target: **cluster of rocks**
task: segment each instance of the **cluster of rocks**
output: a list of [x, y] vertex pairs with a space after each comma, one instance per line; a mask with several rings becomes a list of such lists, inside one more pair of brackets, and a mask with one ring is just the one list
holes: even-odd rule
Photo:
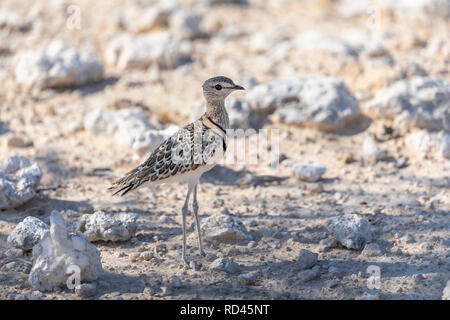
[[[412, 129], [417, 128], [423, 130], [410, 133], [406, 139], [406, 145], [420, 154], [437, 153], [445, 158], [449, 158], [449, 140], [448, 136], [450, 119], [450, 84], [439, 78], [426, 76], [399, 80], [387, 87], [379, 90], [376, 95], [362, 106], [364, 113], [375, 119], [382, 119], [392, 121], [396, 132], [404, 134]], [[340, 130], [361, 119], [362, 115], [358, 101], [349, 91], [343, 82], [339, 79], [324, 77], [302, 77], [296, 79], [277, 81], [273, 83], [258, 85], [248, 92], [246, 99], [257, 112], [259, 116], [273, 113], [277, 119], [285, 123], [314, 127], [320, 130]], [[386, 152], [379, 147], [374, 139], [366, 136], [363, 143], [363, 158], [369, 162], [375, 162], [386, 158]]]
[[57, 287], [66, 285], [70, 276], [79, 277], [74, 281], [87, 282], [95, 281], [102, 273], [102, 269], [101, 258], [99, 250], [87, 240], [84, 237], [81, 233], [73, 234], [68, 234], [66, 223], [60, 213], [54, 210], [50, 216], [50, 230], [45, 235], [43, 239], [33, 247], [33, 266], [29, 275], [29, 283], [34, 290], [46, 291], [50, 291]]
[[16, 256], [21, 256], [26, 252], [32, 251], [32, 266], [28, 279], [31, 286], [34, 290], [45, 291], [51, 291], [58, 287], [74, 284], [68, 289], [75, 289], [75, 293], [84, 297], [94, 295], [96, 291], [96, 283], [84, 283], [95, 281], [102, 273], [102, 267], [99, 250], [90, 242], [101, 241], [127, 241], [134, 237], [138, 227], [136, 213], [121, 213], [114, 215], [109, 215], [102, 211], [98, 211], [92, 214], [86, 214], [82, 216], [76, 225], [76, 234], [69, 234], [66, 223], [58, 211], [53, 210], [50, 215], [50, 226], [32, 215], [27, 217], [15, 227], [7, 239], [7, 243], [15, 250], [21, 251]]

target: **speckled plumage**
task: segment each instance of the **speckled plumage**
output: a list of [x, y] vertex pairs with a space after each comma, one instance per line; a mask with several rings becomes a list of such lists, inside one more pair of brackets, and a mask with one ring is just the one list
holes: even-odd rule
[[[225, 131], [228, 126], [219, 120], [223, 115], [214, 121], [211, 117], [204, 115], [194, 122], [187, 125], [165, 141], [150, 155], [148, 159], [136, 168], [125, 174], [124, 177], [114, 182], [111, 189], [118, 189], [114, 194], [121, 193], [122, 196], [146, 183], [164, 183], [168, 178], [192, 172], [200, 168], [212, 163], [216, 156], [226, 151], [226, 134], [219, 127], [214, 125], [214, 122], [222, 124], [220, 125]], [[188, 179], [189, 175], [184, 175]]]
[[185, 265], [189, 267], [185, 252], [186, 242], [186, 228], [185, 217], [188, 212], [188, 204], [190, 195], [193, 190], [193, 206], [199, 240], [200, 253], [204, 255], [201, 239], [198, 216], [197, 187], [201, 174], [213, 168], [222, 157], [226, 149], [226, 131], [229, 127], [229, 118], [225, 106], [225, 99], [233, 90], [243, 90], [244, 88], [234, 84], [232, 80], [222, 76], [218, 76], [205, 81], [202, 86], [207, 108], [206, 112], [197, 120], [187, 125], [165, 141], [157, 148], [153, 152], [146, 161], [134, 169], [125, 174], [125, 176], [113, 183], [110, 189], [115, 191], [114, 195], [120, 193], [121, 196], [148, 183], [153, 185], [163, 183], [177, 181], [188, 181], [188, 192], [182, 209], [183, 219], [183, 260]]

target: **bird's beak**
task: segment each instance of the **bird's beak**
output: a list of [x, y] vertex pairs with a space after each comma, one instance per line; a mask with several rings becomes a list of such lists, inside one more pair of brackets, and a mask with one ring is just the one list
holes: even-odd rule
[[237, 85], [234, 85], [233, 89], [236, 90], [245, 90], [245, 88], [241, 86]]

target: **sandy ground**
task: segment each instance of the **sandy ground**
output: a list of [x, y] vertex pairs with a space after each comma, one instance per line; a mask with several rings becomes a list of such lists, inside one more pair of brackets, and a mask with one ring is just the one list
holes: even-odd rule
[[[66, 16], [61, 4], [27, 6], [28, 1], [2, 1], [0, 9], [8, 8], [26, 14], [34, 9], [42, 18], [41, 31], [15, 32], [8, 35], [6, 45], [11, 53], [0, 56], [0, 122], [30, 139], [32, 145], [25, 148], [9, 148], [3, 143], [0, 150], [1, 159], [18, 153], [38, 163], [44, 171], [38, 194], [33, 200], [17, 208], [0, 212], [0, 258], [8, 248], [6, 238], [13, 228], [28, 215], [36, 216], [46, 222], [53, 209], [60, 210], [71, 228], [79, 218], [67, 215], [67, 210], [72, 209], [82, 214], [102, 210], [110, 213], [126, 211], [139, 213], [139, 229], [132, 241], [113, 243], [94, 243], [101, 253], [104, 273], [97, 282], [97, 294], [90, 299], [356, 299], [370, 292], [382, 299], [440, 299], [450, 272], [449, 178], [450, 162], [433, 155], [424, 158], [408, 151], [402, 136], [378, 144], [388, 155], [387, 159], [370, 165], [361, 159], [361, 147], [364, 137], [379, 132], [380, 120], [368, 120], [361, 128], [352, 128], [342, 133], [325, 133], [312, 129], [269, 123], [264, 128], [280, 128], [280, 153], [291, 159], [321, 163], [327, 166], [323, 181], [312, 184], [296, 180], [285, 165], [272, 170], [266, 163], [244, 167], [252, 174], [253, 182], [224, 184], [221, 174], [209, 174], [199, 187], [200, 218], [204, 218], [216, 212], [228, 212], [241, 220], [254, 237], [254, 242], [236, 245], [205, 242], [205, 249], [209, 256], [204, 258], [198, 255], [196, 234], [192, 215], [188, 216], [188, 256], [199, 263], [199, 270], [186, 270], [180, 262], [181, 246], [181, 210], [187, 187], [183, 184], [159, 185], [154, 194], [147, 189], [141, 189], [122, 198], [113, 198], [107, 190], [111, 177], [99, 174], [95, 169], [106, 168], [121, 174], [139, 164], [132, 152], [104, 137], [93, 137], [83, 129], [65, 130], [68, 124], [82, 121], [88, 111], [125, 98], [141, 102], [166, 125], [171, 122], [181, 125], [187, 124], [193, 103], [201, 97], [200, 83], [211, 75], [226, 74], [238, 82], [252, 75], [262, 82], [304, 74], [332, 75], [344, 79], [352, 92], [375, 93], [393, 73], [395, 68], [362, 66], [359, 62], [334, 61], [328, 57], [302, 55], [273, 65], [261, 55], [251, 56], [243, 38], [225, 44], [196, 39], [193, 63], [186, 67], [161, 71], [157, 81], [150, 80], [147, 70], [118, 71], [109, 65], [105, 69], [106, 79], [98, 84], [66, 90], [48, 90], [38, 93], [23, 91], [12, 78], [13, 57], [16, 53], [58, 37], [81, 48], [93, 50], [101, 57], [107, 41], [117, 32], [117, 18], [122, 9], [130, 10], [137, 5], [126, 5], [121, 1], [98, 1], [91, 7], [87, 1], [79, 1], [83, 16], [81, 31], [64, 28]], [[331, 32], [364, 24], [364, 20], [339, 18], [328, 1], [299, 3], [291, 2], [279, 7], [263, 1], [244, 9], [235, 6], [213, 8], [207, 15], [207, 19], [225, 24], [239, 22], [249, 35], [268, 26], [265, 21], [272, 21], [272, 28], [281, 28], [287, 36], [312, 25]], [[375, 241], [383, 250], [379, 256], [369, 257], [357, 250], [350, 250], [340, 246], [319, 252], [319, 242], [329, 236], [325, 226], [326, 220], [345, 213], [357, 213], [370, 220], [375, 234]], [[390, 17], [383, 26], [395, 35], [390, 49], [397, 61], [408, 60], [424, 61], [421, 56], [414, 57], [412, 38], [428, 39], [432, 32], [449, 26], [437, 21], [434, 25], [420, 24], [414, 30]], [[29, 286], [26, 272], [1, 268], [0, 273], [0, 299], [13, 299], [20, 293], [31, 299], [81, 299], [72, 290], [65, 289], [44, 293], [33, 291]], [[242, 266], [241, 273], [253, 272], [257, 274], [255, 282], [245, 286], [236, 276], [208, 271], [212, 256], [231, 258]], [[320, 277], [307, 282], [299, 282], [295, 261], [301, 248], [319, 254]], [[427, 61], [427, 71], [449, 81], [448, 64], [439, 57]], [[159, 244], [166, 245], [167, 251], [148, 261], [133, 261], [136, 253], [151, 251]], [[381, 272], [381, 286], [375, 290], [370, 289], [367, 267], [377, 265]], [[260, 175], [286, 177], [282, 182], [257, 182]], [[173, 275], [181, 279], [182, 287], [173, 289], [169, 280]], [[162, 224], [157, 221], [163, 215], [171, 216], [177, 224]], [[241, 168], [229, 164], [228, 168], [238, 175]], [[439, 200], [432, 206], [428, 204], [435, 195]], [[139, 85], [130, 86], [131, 79]]]

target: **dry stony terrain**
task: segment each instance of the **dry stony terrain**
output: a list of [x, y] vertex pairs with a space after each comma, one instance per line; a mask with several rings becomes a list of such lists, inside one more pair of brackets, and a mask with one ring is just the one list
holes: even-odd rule
[[[450, 164], [450, 0], [410, 1], [276, 0], [223, 1], [79, 0], [28, 1], [4, 0], [0, 4], [0, 164], [0, 222], [0, 299], [450, 299]], [[199, 256], [193, 213], [188, 216], [188, 254], [194, 268], [186, 269], [180, 261], [182, 238], [181, 208], [188, 188], [185, 184], [172, 184], [140, 189], [121, 197], [113, 197], [107, 189], [113, 179], [135, 167], [161, 140], [202, 113], [202, 81], [216, 75], [226, 75], [247, 89], [232, 94], [230, 116], [233, 127], [279, 130], [279, 153], [255, 163], [224, 164], [205, 174], [199, 187], [200, 218], [204, 227], [206, 257]], [[35, 284], [56, 267], [37, 263], [46, 252], [10, 244], [8, 237], [16, 226], [30, 215], [53, 227], [49, 233], [61, 235], [55, 209], [64, 218], [69, 234], [79, 230], [80, 221], [101, 210], [110, 218], [122, 212], [135, 213], [134, 229], [117, 220], [121, 235], [107, 238], [103, 230], [76, 236], [93, 255], [99, 250], [103, 272], [80, 281], [88, 286], [70, 289], [63, 283], [45, 291]], [[230, 216], [233, 223], [211, 225], [212, 232], [227, 232], [226, 236], [208, 237], [207, 217]], [[16, 154], [28, 159], [27, 169], [13, 170], [5, 161]], [[56, 246], [46, 232], [35, 245]], [[74, 243], [65, 258], [82, 251]], [[91, 220], [84, 228], [101, 222]], [[371, 273], [374, 267], [380, 277]]]

